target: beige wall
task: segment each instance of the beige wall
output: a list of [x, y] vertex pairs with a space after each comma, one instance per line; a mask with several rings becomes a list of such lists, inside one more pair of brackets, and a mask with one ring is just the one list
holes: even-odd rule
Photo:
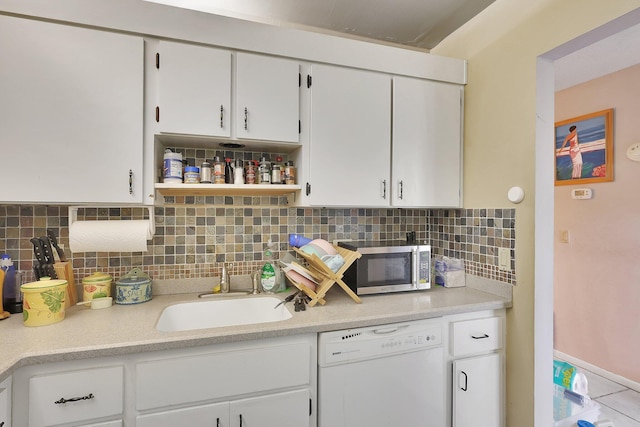
[[522, 203], [516, 206], [517, 229], [516, 266], [518, 284], [514, 289], [514, 307], [508, 311], [507, 326], [507, 426], [534, 426], [534, 278], [534, 208], [536, 104], [536, 64], [538, 56], [637, 7], [636, 0], [618, 0], [611, 2], [596, 0], [543, 0], [535, 2], [525, 2], [521, 0], [497, 0], [491, 7], [431, 51], [436, 54], [463, 58], [468, 61], [468, 84], [465, 97], [465, 145], [464, 154], [465, 194], [464, 207], [469, 208], [484, 206], [507, 206], [506, 193], [511, 186], [520, 185], [527, 195]]
[[[640, 64], [559, 92], [555, 99], [555, 119], [559, 121], [614, 107], [614, 182], [585, 185], [568, 185], [555, 187], [555, 219], [556, 237], [554, 245], [555, 260], [554, 269], [554, 349], [636, 382], [640, 382], [640, 366], [637, 362], [640, 351], [640, 326], [637, 313], [640, 296], [640, 264], [637, 259], [640, 254], [640, 226], [638, 215], [640, 204], [638, 193], [640, 182], [640, 163], [627, 159], [625, 153], [630, 145], [640, 142], [640, 129], [637, 124], [640, 113], [640, 101], [635, 90], [640, 82]], [[570, 194], [571, 189], [589, 187], [595, 196], [590, 200], [572, 200]], [[569, 244], [559, 243], [559, 230], [569, 230]]]

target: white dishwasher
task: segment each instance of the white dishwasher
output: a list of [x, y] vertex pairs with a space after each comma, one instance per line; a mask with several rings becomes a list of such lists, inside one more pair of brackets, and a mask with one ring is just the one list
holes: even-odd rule
[[392, 427], [396, 426], [419, 427], [444, 427], [445, 390], [444, 375], [444, 358], [442, 344], [442, 320], [433, 319], [330, 332], [319, 334], [318, 349], [318, 427]]

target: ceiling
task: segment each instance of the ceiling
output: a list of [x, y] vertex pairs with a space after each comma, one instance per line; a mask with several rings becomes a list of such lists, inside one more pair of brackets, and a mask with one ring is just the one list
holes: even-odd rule
[[429, 50], [458, 28], [482, 11], [496, 0], [146, 0], [154, 2], [262, 23], [332, 33], [339, 35], [373, 40], [386, 43], [397, 44], [412, 48]]

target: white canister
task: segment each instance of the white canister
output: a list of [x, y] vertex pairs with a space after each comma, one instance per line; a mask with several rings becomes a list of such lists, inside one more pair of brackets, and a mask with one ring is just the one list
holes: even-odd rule
[[183, 179], [182, 158], [182, 154], [173, 152], [169, 149], [167, 149], [164, 154], [163, 161], [163, 182], [168, 183], [182, 183]]

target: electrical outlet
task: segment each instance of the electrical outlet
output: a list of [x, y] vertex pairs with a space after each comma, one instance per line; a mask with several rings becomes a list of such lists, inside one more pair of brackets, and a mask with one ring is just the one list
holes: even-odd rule
[[560, 230], [559, 235], [559, 239], [560, 243], [569, 243], [569, 231], [567, 230]]
[[499, 270], [505, 271], [509, 271], [511, 269], [510, 266], [511, 261], [510, 256], [510, 249], [508, 248], [498, 248], [498, 266]]

